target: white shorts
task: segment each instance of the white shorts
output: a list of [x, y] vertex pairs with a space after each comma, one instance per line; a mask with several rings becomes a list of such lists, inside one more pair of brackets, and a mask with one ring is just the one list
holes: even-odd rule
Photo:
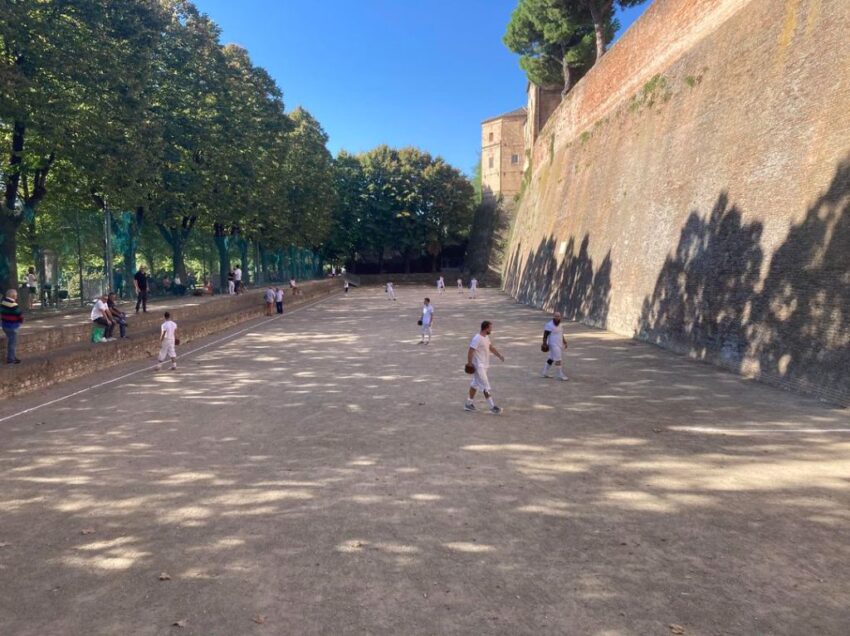
[[431, 325], [429, 324], [423, 324], [420, 328], [421, 334], [424, 335], [432, 335], [431, 329]]
[[471, 380], [470, 387], [474, 389], [487, 392], [491, 392], [491, 389], [487, 373], [489, 369], [476, 367], [476, 369]]
[[556, 347], [550, 345], [550, 349], [546, 357], [554, 362], [562, 362], [563, 348], [561, 347]]
[[175, 341], [170, 339], [164, 339], [161, 344], [160, 354], [159, 352], [158, 360], [160, 363], [165, 361], [168, 358], [176, 358]]

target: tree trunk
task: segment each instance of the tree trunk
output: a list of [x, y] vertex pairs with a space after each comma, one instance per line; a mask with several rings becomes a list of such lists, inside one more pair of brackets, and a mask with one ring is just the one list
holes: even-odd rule
[[410, 250], [405, 250], [405, 254], [404, 258], [405, 262], [405, 273], [408, 274], [411, 272], [411, 255]]
[[573, 69], [569, 65], [565, 56], [562, 62], [562, 71], [564, 83], [563, 89], [561, 93], [562, 98], [566, 96], [571, 89], [573, 85]]
[[223, 225], [216, 223], [214, 226], [214, 241], [217, 249], [219, 261], [219, 274], [220, 278], [219, 293], [224, 294], [228, 293], [228, 274], [230, 269], [229, 256], [229, 238]]
[[237, 237], [237, 243], [240, 254], [241, 265], [240, 265], [243, 271], [243, 284], [247, 284], [250, 280], [250, 270], [248, 262], [249, 258], [249, 242], [240, 235]]
[[20, 217], [12, 216], [7, 209], [0, 216], [0, 282], [1, 288], [0, 293], [4, 293], [8, 289], [18, 289], [16, 252], [17, 244], [16, 240], [17, 232], [20, 222]]
[[592, 20], [594, 25], [596, 48], [596, 63], [604, 55], [606, 48], [604, 29], [604, 16], [606, 12], [597, 4], [596, 0], [592, 0], [588, 3]]
[[162, 224], [157, 224], [157, 227], [163, 237], [170, 246], [172, 250], [172, 256], [173, 274], [180, 277], [182, 285], [186, 284], [187, 278], [184, 257], [185, 246], [195, 222], [196, 217], [183, 217], [180, 227], [169, 227]]
[[440, 251], [434, 254], [432, 254], [432, 267], [431, 272], [435, 274], [438, 270], [437, 263], [438, 263], [438, 259], [441, 253], [441, 249]]

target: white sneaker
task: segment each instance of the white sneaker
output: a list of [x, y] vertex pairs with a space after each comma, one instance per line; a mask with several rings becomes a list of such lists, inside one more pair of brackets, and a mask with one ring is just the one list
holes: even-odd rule
[[561, 381], [568, 381], [569, 379], [570, 378], [566, 375], [559, 375], [558, 378]]

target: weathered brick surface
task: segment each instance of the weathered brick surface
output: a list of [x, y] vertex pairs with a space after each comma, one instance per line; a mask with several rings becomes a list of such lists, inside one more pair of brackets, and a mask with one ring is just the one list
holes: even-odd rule
[[572, 317], [669, 348], [784, 387], [814, 393], [837, 403], [850, 404], [850, 95], [850, 3], [845, 0], [658, 0], [567, 97], [545, 127], [533, 149], [533, 177], [520, 206], [505, 265], [506, 290], [520, 299], [538, 306], [559, 307]]
[[[19, 365], [5, 365], [0, 373], [0, 398], [23, 394], [67, 380], [74, 379], [130, 360], [156, 356], [159, 350], [158, 339], [162, 317], [159, 311], [154, 312], [149, 309], [147, 316], [141, 316], [131, 339], [97, 344], [88, 342], [90, 324], [85, 324], [85, 337], [64, 346], [32, 355]], [[174, 315], [178, 323], [181, 348], [192, 341], [229, 328], [242, 322], [261, 317], [264, 311], [261, 291], [257, 290], [238, 296], [220, 298], [191, 307], [182, 306]], [[297, 296], [287, 296], [286, 307], [291, 309], [341, 291], [340, 280], [324, 280], [301, 284], [302, 293]], [[73, 332], [76, 327], [66, 327]]]

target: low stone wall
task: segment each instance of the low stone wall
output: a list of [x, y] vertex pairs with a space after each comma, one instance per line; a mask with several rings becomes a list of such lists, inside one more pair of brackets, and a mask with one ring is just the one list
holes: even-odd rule
[[[159, 349], [157, 340], [164, 307], [140, 315], [140, 320], [134, 323], [133, 338], [126, 340], [95, 344], [88, 342], [91, 326], [90, 322], [57, 329], [68, 333], [54, 338], [51, 342], [67, 342], [64, 347], [50, 349], [25, 358], [21, 365], [6, 365], [0, 376], [0, 398], [23, 394], [132, 360], [156, 356]], [[263, 316], [262, 291], [252, 291], [237, 297], [226, 296], [194, 305], [183, 305], [174, 309], [175, 317], [179, 325], [180, 349], [192, 341], [224, 330], [243, 322]], [[300, 284], [301, 293], [296, 296], [287, 295], [286, 308], [290, 310], [342, 291], [336, 280], [323, 280]], [[44, 330], [43, 335], [46, 339], [52, 330]]]

